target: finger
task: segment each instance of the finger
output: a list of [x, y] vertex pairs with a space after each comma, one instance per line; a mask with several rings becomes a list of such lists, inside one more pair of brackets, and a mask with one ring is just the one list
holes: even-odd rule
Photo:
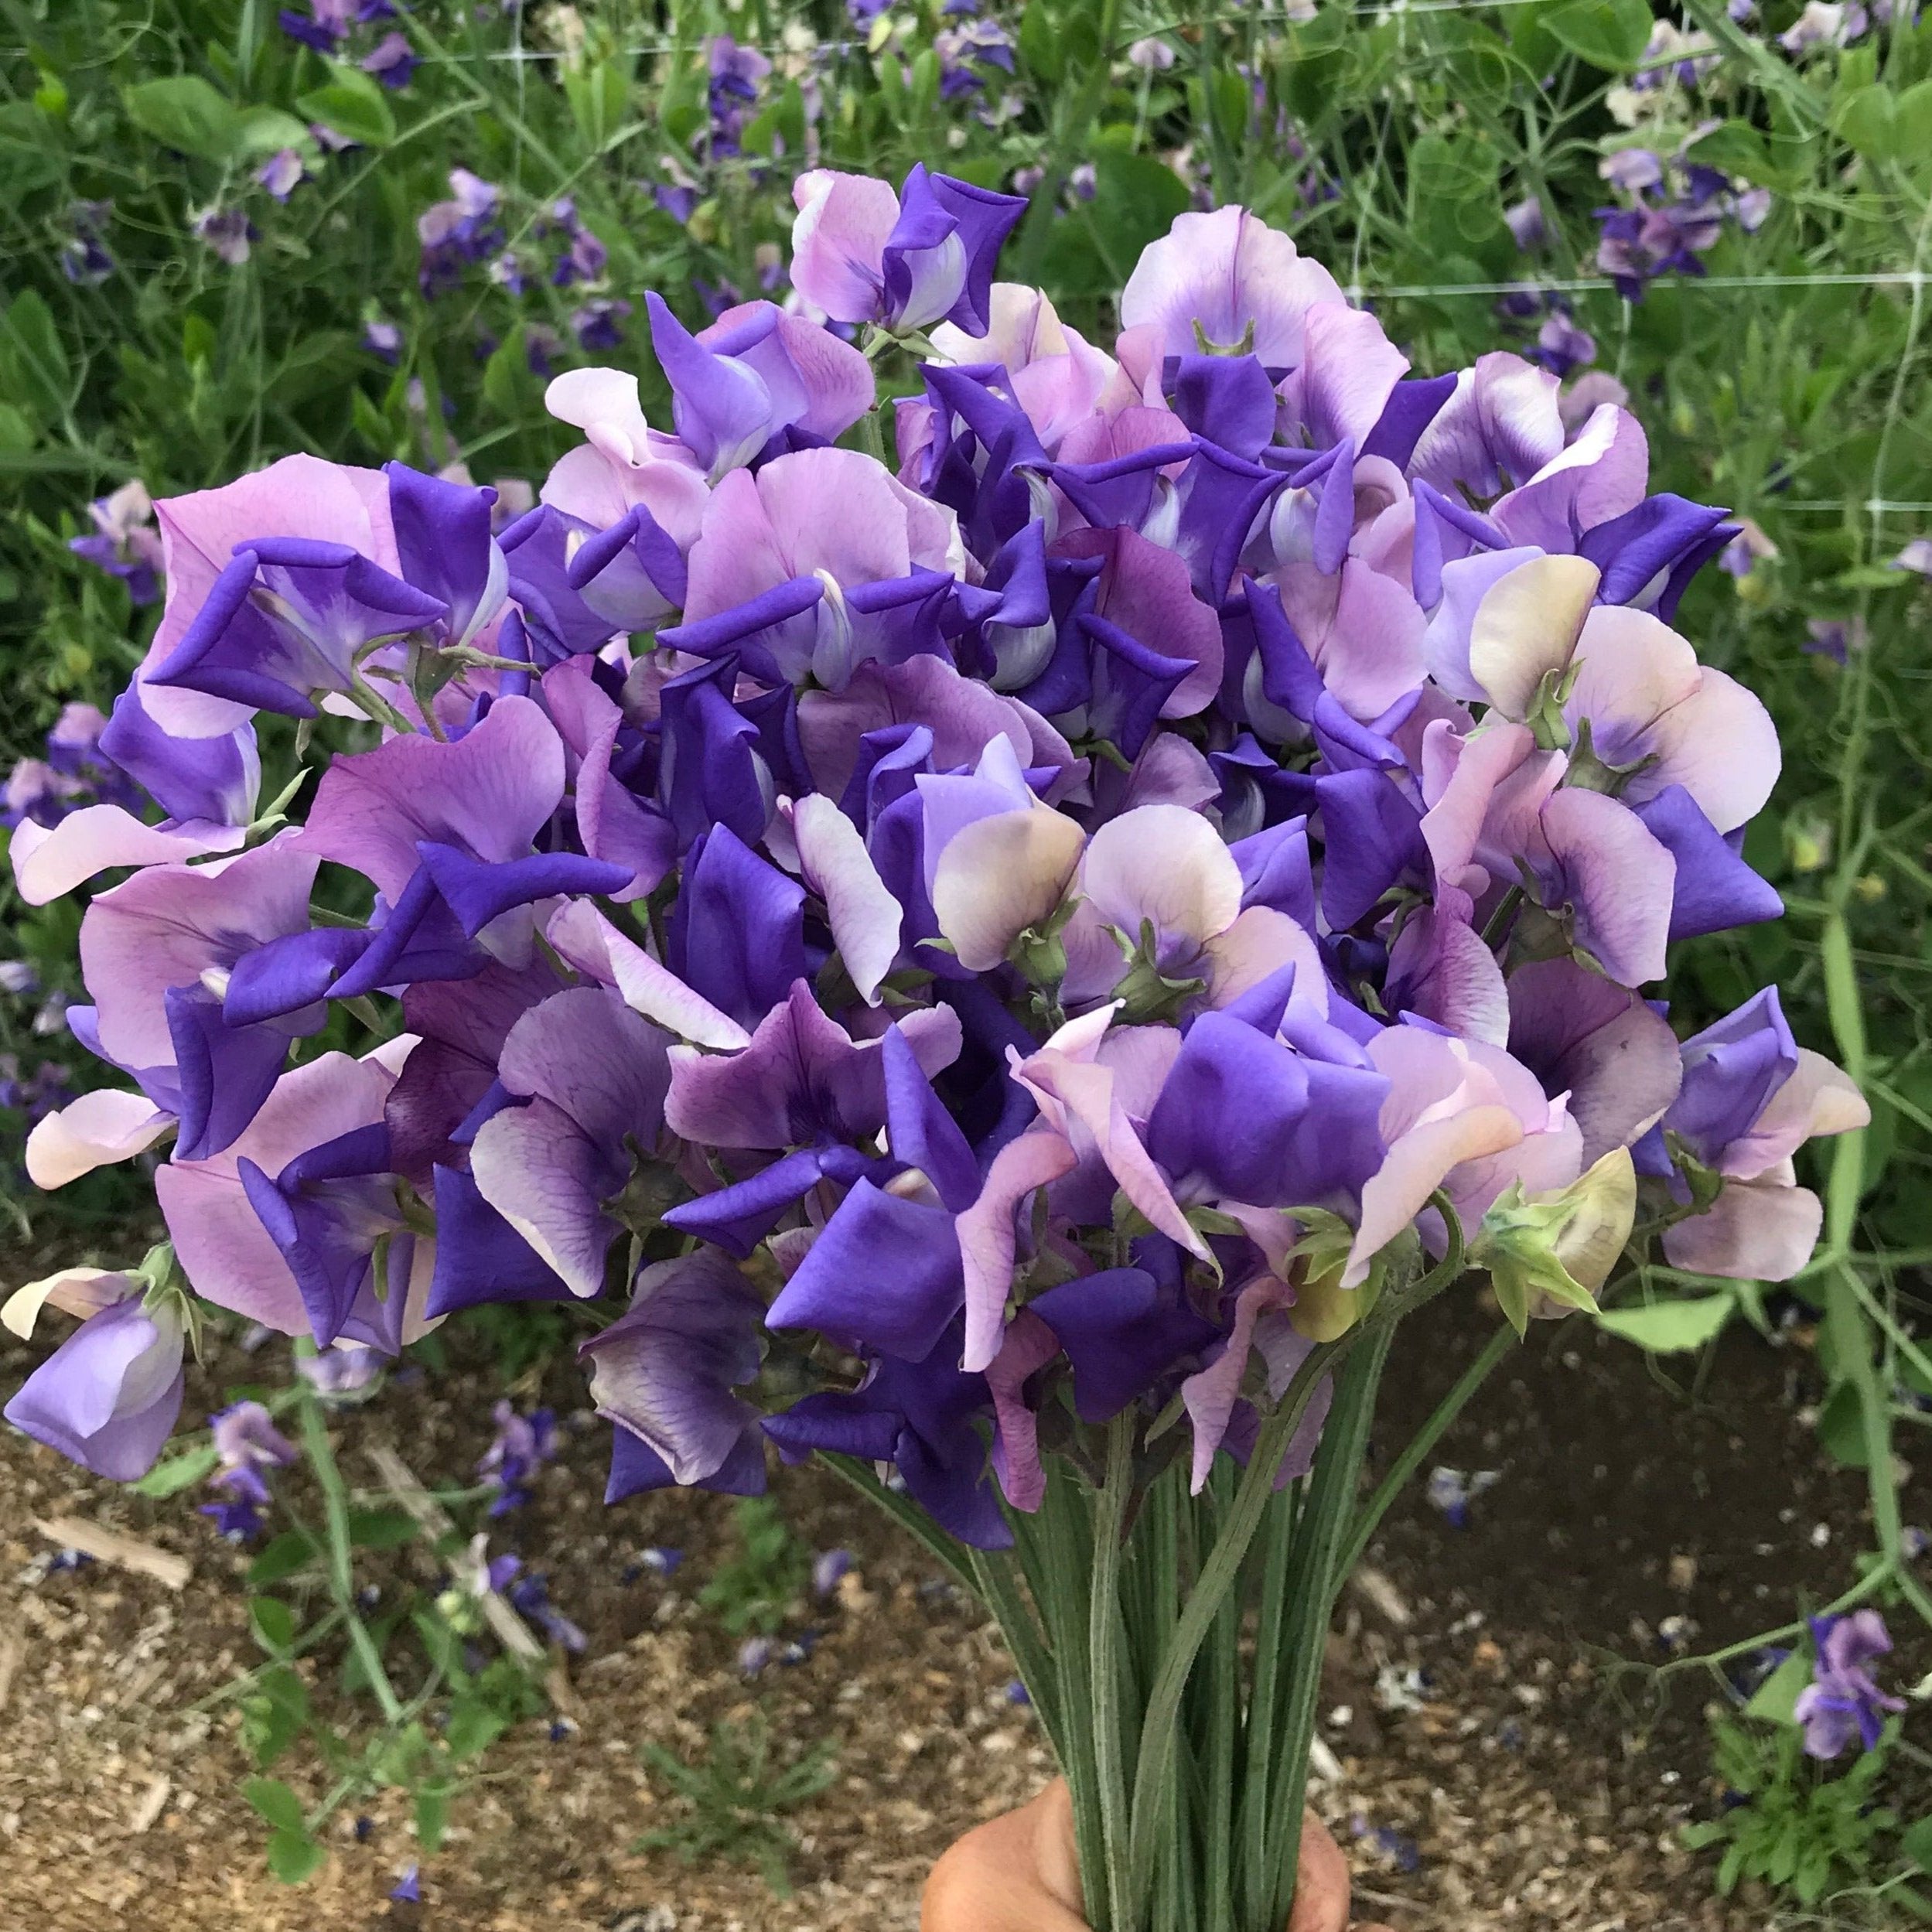
[[1304, 1817], [1295, 1902], [1287, 1932], [1343, 1932], [1347, 1923], [1350, 1879], [1346, 1860], [1333, 1836], [1312, 1811]]
[[927, 1883], [922, 1902], [921, 1932], [1090, 1932], [1079, 1908], [1080, 1891], [1073, 1848], [1071, 1807], [1063, 1783], [1056, 1780], [1028, 1805], [991, 1820], [962, 1838], [939, 1860]]

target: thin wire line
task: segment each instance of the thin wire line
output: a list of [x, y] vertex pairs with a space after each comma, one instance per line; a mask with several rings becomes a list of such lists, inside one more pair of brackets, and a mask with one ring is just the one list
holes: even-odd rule
[[[1917, 288], [1932, 281], [1925, 271], [1904, 269], [1862, 273], [1845, 271], [1801, 275], [1674, 276], [1652, 285], [1671, 288], [1734, 291], [1743, 289], [1900, 286]], [[1606, 277], [1433, 285], [1428, 284], [1350, 285], [1342, 292], [1352, 302], [1367, 299], [1415, 299], [1442, 295], [1493, 296], [1524, 294], [1599, 292], [1613, 290], [1616, 285]]]

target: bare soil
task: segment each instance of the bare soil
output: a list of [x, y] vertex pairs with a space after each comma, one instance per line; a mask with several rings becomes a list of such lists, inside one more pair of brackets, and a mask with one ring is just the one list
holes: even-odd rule
[[[340, 1932], [401, 1926], [475, 1932], [911, 1932], [923, 1872], [953, 1836], [1036, 1789], [1051, 1766], [993, 1630], [918, 1550], [823, 1473], [785, 1471], [777, 1487], [788, 1521], [813, 1548], [849, 1548], [858, 1562], [835, 1599], [795, 1606], [790, 1633], [818, 1633], [804, 1661], [742, 1677], [735, 1639], [695, 1599], [733, 1545], [727, 1503], [675, 1493], [602, 1506], [605, 1441], [568, 1360], [557, 1359], [520, 1391], [565, 1416], [563, 1449], [492, 1547], [516, 1548], [589, 1638], [559, 1690], [563, 1717], [530, 1719], [489, 1752], [413, 1906], [386, 1896], [417, 1853], [402, 1794], [342, 1814], [321, 1876], [294, 1891], [266, 1875], [260, 1824], [237, 1793], [251, 1767], [224, 1686], [258, 1657], [246, 1625], [245, 1553], [220, 1542], [189, 1496], [153, 1503], [88, 1478], [9, 1432], [0, 1445], [0, 1927], [4, 1931]], [[1712, 1806], [1703, 1708], [1716, 1687], [1705, 1670], [1658, 1668], [1784, 1621], [1845, 1587], [1865, 1540], [1861, 1478], [1827, 1467], [1800, 1412], [1814, 1383], [1802, 1336], [1776, 1349], [1746, 1332], [1728, 1335], [1699, 1388], [1580, 1322], [1538, 1329], [1441, 1445], [1435, 1460], [1495, 1476], [1456, 1528], [1418, 1486], [1390, 1517], [1337, 1621], [1323, 1735], [1337, 1763], [1315, 1800], [1355, 1858], [1363, 1907], [1405, 1931], [1742, 1932], [1773, 1922], [1760, 1903], [1719, 1907], [1705, 1862], [1674, 1848], [1678, 1825]], [[634, 1848], [680, 1806], [638, 1754], [647, 1740], [691, 1756], [716, 1720], [757, 1711], [787, 1753], [835, 1741], [836, 1780], [795, 1814], [794, 1895], [777, 1900], [756, 1872]], [[430, 1481], [461, 1482], [488, 1439], [495, 1370], [486, 1353], [457, 1337], [445, 1376], [404, 1376], [340, 1431], [351, 1483], [371, 1481], [362, 1446], [379, 1436]], [[1491, 1317], [1473, 1303], [1432, 1313], [1395, 1359], [1378, 1446], [1400, 1444], [1486, 1337]], [[101, 1562], [55, 1568], [36, 1518], [82, 1516], [191, 1559], [180, 1591]], [[230, 1345], [203, 1371], [196, 1394], [210, 1404], [264, 1370]], [[315, 1796], [316, 1768], [298, 1746], [275, 1770]], [[10, 1341], [0, 1350], [0, 1387], [11, 1387], [29, 1357]], [[640, 1562], [651, 1546], [685, 1553], [668, 1578]], [[315, 1695], [326, 1706], [334, 1660], [323, 1657]]]

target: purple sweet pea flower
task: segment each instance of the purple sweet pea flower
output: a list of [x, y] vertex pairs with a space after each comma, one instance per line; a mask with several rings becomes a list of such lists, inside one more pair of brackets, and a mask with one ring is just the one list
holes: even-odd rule
[[1519, 251], [1526, 254], [1538, 251], [1545, 244], [1548, 232], [1547, 222], [1541, 199], [1532, 194], [1504, 210], [1504, 218]]
[[112, 203], [103, 200], [75, 203], [69, 212], [73, 233], [61, 245], [60, 256], [63, 274], [71, 284], [81, 287], [97, 287], [114, 273], [117, 264], [104, 244], [101, 234], [112, 213]]
[[200, 1512], [213, 1518], [220, 1534], [231, 1541], [247, 1541], [260, 1532], [260, 1510], [271, 1500], [265, 1471], [290, 1466], [297, 1459], [297, 1450], [275, 1427], [266, 1407], [247, 1399], [219, 1411], [210, 1418], [210, 1427], [219, 1459], [217, 1471], [210, 1479], [210, 1487], [220, 1492], [223, 1500], [202, 1507]]
[[547, 1408], [537, 1408], [527, 1417], [518, 1413], [507, 1400], [499, 1400], [492, 1412], [497, 1429], [489, 1446], [476, 1466], [476, 1473], [494, 1493], [487, 1514], [498, 1517], [530, 1501], [531, 1495], [527, 1486], [555, 1450], [555, 1414]]
[[25, 1382], [6, 1405], [4, 1416], [17, 1428], [96, 1474], [121, 1482], [135, 1480], [154, 1465], [179, 1415], [184, 1394], [183, 1331], [178, 1312], [169, 1306], [144, 1306], [137, 1284], [121, 1276], [126, 1292], [93, 1312]]
[[671, 1481], [747, 1494], [763, 1490], [764, 1467], [759, 1412], [731, 1391], [756, 1378], [761, 1356], [757, 1334], [764, 1310], [762, 1299], [731, 1261], [713, 1249], [702, 1248], [682, 1259], [654, 1265], [640, 1272], [627, 1312], [580, 1346], [579, 1354], [589, 1365], [592, 1395], [600, 1414], [662, 1463]]
[[633, 311], [631, 303], [623, 299], [596, 298], [578, 307], [571, 316], [571, 328], [580, 346], [588, 351], [605, 352], [620, 347], [623, 340], [623, 324]]
[[896, 196], [886, 183], [819, 169], [802, 174], [794, 184], [793, 281], [800, 292], [835, 321], [852, 323], [875, 322], [893, 329], [916, 330], [944, 319], [978, 336], [987, 329], [993, 268], [1001, 246], [1026, 208], [1025, 199], [978, 188], [915, 165]]
[[1880, 1613], [1867, 1608], [1846, 1614], [1811, 1619], [1814, 1651], [1813, 1681], [1800, 1691], [1794, 1713], [1804, 1734], [1804, 1750], [1815, 1759], [1840, 1756], [1855, 1735], [1865, 1751], [1876, 1746], [1884, 1729], [1885, 1714], [1903, 1711], [1904, 1701], [1880, 1691], [1868, 1667], [1893, 1647]]
[[256, 172], [255, 179], [276, 201], [285, 203], [298, 185], [308, 176], [302, 155], [294, 148], [284, 148], [276, 153]]
[[420, 60], [407, 36], [399, 31], [390, 32], [358, 63], [364, 71], [376, 77], [384, 87], [401, 90], [408, 86]]
[[96, 500], [89, 506], [95, 534], [69, 540], [69, 549], [125, 582], [131, 601], [141, 607], [155, 602], [159, 594], [162, 548], [160, 537], [153, 527], [153, 507], [141, 481], [134, 478], [106, 497]]
[[228, 266], [240, 266], [249, 260], [253, 241], [259, 238], [259, 232], [242, 209], [222, 209], [211, 207], [197, 212], [191, 218], [191, 231]]

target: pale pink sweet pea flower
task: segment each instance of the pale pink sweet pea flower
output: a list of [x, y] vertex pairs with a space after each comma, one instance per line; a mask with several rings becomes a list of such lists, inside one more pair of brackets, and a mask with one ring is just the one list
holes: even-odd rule
[[962, 965], [982, 972], [1000, 963], [1020, 934], [1046, 920], [1060, 904], [1080, 858], [1085, 837], [1077, 821], [1041, 802], [1030, 787], [1009, 739], [1002, 734], [989, 740], [972, 774], [920, 774], [915, 781], [923, 803], [924, 876], [941, 934], [952, 944]]
[[1019, 284], [995, 282], [992, 287], [988, 330], [975, 337], [951, 323], [940, 323], [930, 334], [940, 364], [997, 364], [1005, 367], [1012, 381], [1013, 398], [1028, 417], [1048, 455], [1056, 455], [1068, 430], [1094, 412], [1115, 374], [1115, 360], [1060, 320], [1050, 299], [1039, 290]]
[[1797, 1068], [1775, 1091], [1751, 1130], [1730, 1142], [1716, 1163], [1725, 1183], [1708, 1210], [1664, 1230], [1662, 1248], [1672, 1267], [1729, 1278], [1784, 1281], [1795, 1275], [1811, 1259], [1822, 1227], [1823, 1207], [1815, 1192], [1797, 1185], [1792, 1155], [1806, 1140], [1862, 1129], [1871, 1120], [1869, 1105], [1849, 1077], [1819, 1053], [1800, 1049]]
[[1100, 826], [1088, 841], [1077, 883], [1083, 903], [1067, 930], [1069, 970], [1062, 995], [1070, 1004], [1111, 996], [1147, 929], [1152, 930], [1154, 964], [1166, 978], [1203, 980], [1203, 1007], [1224, 1007], [1288, 964], [1297, 969], [1290, 1007], [1323, 1020], [1328, 1012], [1326, 975], [1315, 938], [1287, 915], [1268, 906], [1241, 906], [1244, 885], [1237, 863], [1217, 828], [1198, 813], [1173, 804], [1153, 804], [1132, 809]]
[[1398, 1025], [1378, 1035], [1367, 1049], [1370, 1062], [1392, 1082], [1377, 1123], [1388, 1152], [1381, 1167], [1364, 1186], [1360, 1221], [1340, 1285], [1353, 1289], [1367, 1279], [1374, 1257], [1423, 1213], [1437, 1188], [1446, 1193], [1466, 1234], [1513, 1179], [1533, 1194], [1565, 1186], [1581, 1172], [1582, 1135], [1562, 1100], [1550, 1101], [1534, 1075], [1502, 1050], [1415, 1026]]
[[650, 428], [643, 414], [636, 375], [610, 369], [592, 368], [566, 372], [552, 380], [544, 394], [549, 414], [585, 432], [585, 445], [565, 453], [553, 466], [541, 490], [541, 500], [598, 530], [606, 529], [640, 503], [682, 551], [695, 542], [709, 492], [695, 460], [676, 438]]
[[37, 1121], [28, 1135], [24, 1158], [29, 1179], [39, 1188], [51, 1191], [101, 1166], [131, 1159], [160, 1141], [176, 1125], [175, 1114], [156, 1106], [145, 1094], [102, 1088], [82, 1095], [69, 1105]]
[[1133, 1121], [1146, 1117], [1182, 1043], [1179, 1031], [1169, 1027], [1127, 1027], [1108, 1032], [1119, 1007], [1115, 1002], [1067, 1022], [1023, 1060], [1015, 1048], [1008, 1050], [1013, 1076], [1031, 1092], [1039, 1105], [1043, 1125], [1071, 1145], [1082, 1166], [1094, 1166], [1106, 1175], [1150, 1224], [1204, 1260], [1209, 1253], [1202, 1237], [1192, 1227], [1140, 1138]]

